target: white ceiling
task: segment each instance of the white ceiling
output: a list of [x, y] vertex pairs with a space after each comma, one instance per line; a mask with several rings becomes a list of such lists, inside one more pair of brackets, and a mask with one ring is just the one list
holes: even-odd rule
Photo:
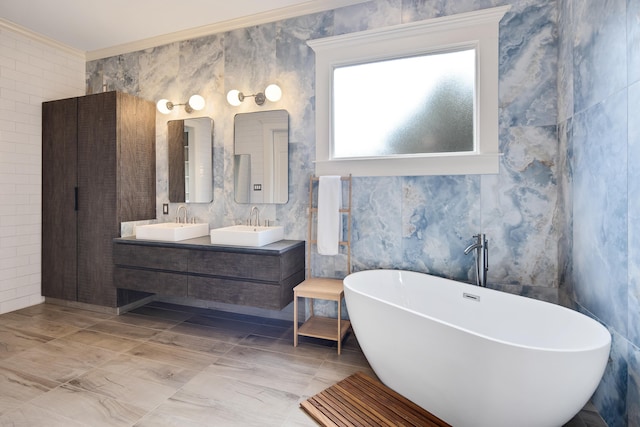
[[190, 34], [202, 35], [230, 29], [282, 19], [363, 2], [365, 0], [110, 0], [106, 1], [82, 0], [0, 0], [0, 18], [32, 32], [93, 56], [109, 56], [98, 54], [103, 51], [111, 54], [124, 53], [129, 45], [139, 45], [143, 48], [188, 38]]

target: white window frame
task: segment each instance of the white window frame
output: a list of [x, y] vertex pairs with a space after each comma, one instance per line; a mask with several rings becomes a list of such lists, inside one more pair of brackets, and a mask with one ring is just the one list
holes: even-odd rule
[[[504, 6], [394, 26], [308, 41], [316, 56], [316, 152], [315, 175], [394, 176], [481, 174], [495, 174], [499, 172], [498, 122], [498, 50], [499, 22], [511, 6]], [[475, 148], [473, 152], [420, 154], [358, 158], [331, 159], [332, 147], [332, 85], [334, 68], [339, 67], [451, 50], [474, 45], [476, 52], [476, 77]], [[374, 87], [371, 95], [375, 95]]]

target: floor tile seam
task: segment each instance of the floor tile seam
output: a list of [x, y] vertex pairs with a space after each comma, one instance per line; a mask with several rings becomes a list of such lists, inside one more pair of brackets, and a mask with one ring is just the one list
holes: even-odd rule
[[[66, 383], [69, 387], [83, 392], [87, 392], [92, 394], [101, 396], [124, 404], [133, 406], [138, 409], [146, 413], [136, 421], [133, 425], [145, 416], [163, 404], [178, 392], [184, 385], [184, 384], [176, 388], [144, 378], [135, 377], [135, 379], [146, 383], [151, 382], [158, 385], [173, 389], [171, 394], [159, 402], [151, 409], [147, 409], [122, 398], [117, 395], [115, 397], [106, 393], [102, 393], [98, 390], [93, 390], [71, 384], [70, 381]], [[103, 370], [98, 368], [97, 370], [106, 374], [105, 377], [110, 374], [119, 375], [123, 375], [114, 372]], [[86, 372], [83, 376], [88, 374], [90, 372]]]
[[[137, 347], [142, 344], [148, 343], [156, 334], [149, 337], [134, 338], [127, 336], [119, 335], [112, 333], [107, 332], [88, 329], [89, 332], [98, 333], [103, 334], [109, 337], [133, 341], [137, 344], [133, 348]], [[132, 350], [131, 349], [123, 350], [125, 352]], [[101, 347], [98, 347], [104, 350], [109, 350]], [[90, 344], [85, 344], [88, 345]], [[110, 350], [113, 351], [115, 350]]]
[[51, 379], [45, 378], [22, 369], [20, 369], [19, 361], [14, 363], [19, 367], [13, 367], [9, 368], [0, 366], [0, 370], [2, 370], [15, 373], [16, 374], [25, 376], [27, 378], [34, 378], [35, 380], [39, 380], [43, 382], [54, 383], [55, 386], [49, 388], [45, 391], [42, 391], [45, 393], [64, 383], [62, 382]]
[[140, 376], [132, 374], [124, 374], [105, 369], [101, 365], [84, 373], [70, 380], [65, 383], [72, 387], [80, 388], [87, 391], [92, 391], [71, 384], [72, 381], [77, 380], [87, 375], [96, 371], [102, 375], [106, 378], [110, 375], [134, 377], [134, 379], [145, 383], [152, 383], [156, 385], [172, 388], [175, 387], [170, 386], [165, 383], [148, 378], [144, 378]]
[[[102, 398], [107, 399], [129, 406], [146, 414], [148, 412], [146, 409], [125, 400], [119, 398], [115, 398], [111, 396], [76, 386], [69, 382], [73, 380], [69, 380], [69, 381], [55, 388], [57, 389], [65, 387], [75, 392], [86, 393], [91, 396], [95, 396], [98, 398]], [[51, 410], [47, 407], [36, 405], [41, 408]], [[65, 415], [58, 412], [54, 412], [59, 415]], [[50, 392], [54, 391], [56, 389], [52, 389]], [[74, 419], [71, 420], [78, 422]], [[36, 398], [32, 400], [36, 400]], [[138, 419], [136, 422], [140, 420]]]
[[112, 320], [112, 322], [122, 325], [133, 327], [137, 327], [154, 330], [155, 331], [159, 331], [161, 332], [171, 327], [175, 326], [174, 322], [171, 322], [171, 324], [166, 326], [167, 327], [156, 327], [140, 325], [133, 323], [129, 323], [125, 321], [121, 320]]
[[366, 369], [370, 365], [364, 366], [360, 364], [350, 363], [342, 361], [334, 360], [328, 358], [323, 361], [323, 364], [328, 363], [332, 363], [343, 366], [353, 368]]
[[[5, 324], [4, 325], [0, 325], [0, 329], [3, 329], [8, 332], [15, 331], [21, 331], [25, 329], [19, 325], [12, 326]], [[53, 339], [68, 335], [78, 331], [68, 332], [63, 335], [53, 336], [48, 334], [44, 331], [37, 332], [33, 331], [34, 335], [35, 334], [41, 335], [45, 337], [49, 337]], [[40, 321], [44, 321], [53, 326], [60, 325], [58, 326], [69, 327], [69, 325], [62, 323], [52, 321], [44, 320]], [[78, 329], [83, 329], [76, 326], [72, 326], [73, 328]], [[33, 326], [37, 329], [37, 324]]]
[[201, 368], [197, 366], [192, 366], [186, 367], [182, 365], [169, 363], [170, 362], [161, 361], [142, 356], [137, 355], [132, 353], [134, 350], [142, 345], [147, 344], [154, 346], [160, 346], [169, 348], [171, 350], [172, 348], [164, 344], [153, 342], [151, 341], [146, 343], [141, 343], [140, 345], [133, 348], [125, 352], [125, 354], [132, 357], [136, 357], [146, 361], [152, 361], [150, 362], [160, 363], [177, 368], [186, 369], [190, 369], [196, 371], [201, 371], [207, 367], [217, 362], [217, 360], [222, 356], [214, 355], [210, 353], [206, 353], [180, 348], [178, 349], [182, 350], [199, 355], [215, 356], [215, 360], [206, 365]]
[[77, 426], [94, 427], [89, 424], [75, 420], [65, 415], [47, 408], [31, 403], [31, 400], [36, 399], [34, 398], [28, 401], [24, 401], [19, 407], [13, 408], [8, 411], [4, 412], [0, 412], [0, 419], [11, 412], [19, 410], [24, 408], [25, 413], [30, 410], [29, 406], [53, 415], [60, 417], [69, 422], [69, 425]]
[[[55, 340], [69, 341], [96, 349], [107, 351], [120, 354], [126, 352], [131, 349], [119, 350], [114, 350], [109, 348], [103, 347], [93, 344], [83, 342], [74, 340], [69, 338], [67, 336], [61, 337]], [[134, 347], [139, 345], [142, 341], [141, 340], [110, 334], [101, 331], [87, 330], [85, 331], [89, 332], [103, 334], [110, 337], [132, 341], [135, 343]], [[77, 331], [73, 334], [80, 332], [81, 331]]]
[[[216, 343], [232, 345], [236, 345], [239, 343], [235, 342], [225, 341], [215, 338], [203, 337], [198, 335], [194, 335], [178, 331], [176, 331], [172, 328], [161, 332], [148, 339], [151, 340], [155, 338], [163, 333], [170, 332], [174, 334], [186, 337], [202, 339], [208, 341], [215, 341]], [[240, 341], [247, 339], [244, 336]]]
[[[98, 322], [114, 318], [116, 315], [110, 315], [106, 317], [99, 317], [103, 315], [96, 312], [76, 309], [72, 310], [63, 310], [49, 309], [39, 313], [29, 316], [29, 317], [47, 321], [56, 321], [65, 324], [70, 324], [68, 320], [81, 320], [83, 324], [88, 323], [85, 327], [91, 326], [95, 324], [90, 322]], [[58, 321], [47, 318], [51, 316], [57, 316]], [[76, 324], [72, 324], [72, 326], [79, 326]]]
[[98, 324], [107, 323], [107, 322], [116, 324], [122, 326], [124, 326], [132, 328], [139, 328], [145, 330], [152, 331], [157, 333], [157, 329], [147, 327], [139, 325], [133, 325], [121, 322], [119, 322], [111, 320], [104, 320], [97, 323], [86, 328], [86, 329], [90, 329], [98, 325]]
[[237, 346], [239, 347], [248, 348], [254, 350], [263, 351], [274, 354], [286, 356], [294, 358], [310, 359], [323, 362], [327, 359], [325, 358], [321, 359], [310, 356], [305, 356], [296, 354], [288, 353], [262, 347], [256, 347], [242, 344], [238, 342]]
[[131, 425], [131, 427], [135, 427], [141, 421], [145, 418], [151, 415], [163, 405], [167, 403], [175, 393], [170, 396], [157, 404], [156, 406], [149, 410]]
[[31, 350], [37, 347], [46, 345], [49, 341], [48, 342], [42, 343], [35, 343], [34, 345], [23, 348], [19, 350], [9, 350], [11, 354], [5, 354], [6, 357], [1, 357], [0, 355], [0, 364], [1, 364], [6, 361], [10, 361], [14, 359], [16, 357], [23, 354], [23, 353]]
[[[227, 407], [229, 402], [221, 401], [217, 399], [208, 399], [218, 404], [214, 406], [207, 404], [202, 404], [194, 403], [181, 399], [175, 398], [173, 396], [166, 401], [172, 401], [179, 405], [187, 405], [194, 408], [206, 408], [210, 410], [214, 410], [219, 409], [222, 407]], [[259, 412], [251, 411], [247, 411], [247, 407], [238, 407], [239, 411], [245, 414], [250, 413], [259, 416], [260, 414]], [[165, 413], [159, 413], [162, 415], [169, 415], [173, 419], [178, 419], [185, 418], [179, 414], [176, 418], [173, 414], [169, 414]], [[146, 416], [154, 415], [154, 412], [159, 409], [159, 407], [145, 415]], [[210, 424], [201, 424], [204, 426], [210, 427]], [[232, 424], [236, 425], [240, 426], [240, 424]]]
[[[317, 360], [317, 361], [324, 362], [330, 354], [326, 353], [322, 357], [318, 357], [306, 355], [295, 354], [294, 352], [279, 351], [279, 350], [262, 347], [249, 344], [245, 344], [244, 345], [242, 341], [235, 345], [240, 347], [247, 348], [254, 350], [265, 351], [272, 353], [275, 353], [281, 355], [295, 357], [300, 357]], [[293, 349], [293, 345], [291, 342], [291, 346]]]
[[181, 325], [190, 326], [195, 326], [207, 328], [220, 331], [236, 333], [241, 334], [250, 334], [256, 332], [254, 331], [259, 327], [254, 324], [248, 323], [245, 325], [251, 326], [250, 328], [238, 327], [227, 325], [210, 325], [197, 322], [190, 322], [186, 321], [181, 323]]
[[247, 323], [259, 324], [260, 325], [271, 319], [270, 318], [257, 315], [239, 313], [217, 309], [212, 308], [208, 309], [202, 308], [196, 315], [200, 316], [217, 318], [225, 320], [232, 320], [239, 321]]
[[[221, 356], [228, 353], [231, 349], [237, 345], [237, 343], [232, 343], [225, 341], [217, 340], [212, 338], [208, 338], [200, 337], [194, 335], [184, 334], [177, 332], [173, 332], [174, 334], [181, 335], [191, 338], [198, 338], [203, 339], [209, 341], [215, 341], [215, 343], [226, 344], [230, 346], [230, 348], [221, 353], [214, 353], [192, 349], [187, 347], [176, 346], [152, 340], [156, 337], [155, 335], [147, 340], [146, 343], [156, 345], [160, 345], [167, 348], [172, 349], [176, 349], [183, 350], [201, 355], [212, 356]], [[127, 351], [134, 350], [131, 349]], [[135, 348], [140, 346], [136, 346]]]
[[[205, 317], [211, 319], [218, 319], [222, 321], [227, 321], [234, 322], [245, 323], [258, 326], [263, 324], [259, 322], [248, 319], [242, 319], [241, 316], [237, 317], [233, 316], [227, 316], [216, 314], [203, 313], [196, 316], [191, 316], [190, 319], [194, 317]], [[258, 316], [256, 319], [260, 319]]]
[[44, 393], [38, 394], [39, 395], [33, 397], [26, 400], [20, 400], [13, 398], [9, 397], [10, 401], [8, 403], [12, 405], [15, 403], [15, 406], [12, 406], [8, 408], [5, 408], [5, 410], [0, 410], [0, 419], [5, 415], [13, 411], [14, 411], [18, 410], [24, 406], [25, 406], [33, 400], [46, 392], [42, 392]]
[[[291, 366], [274, 366], [273, 364], [263, 363], [252, 359], [248, 361], [242, 360], [239, 361], [242, 365], [242, 369], [258, 369], [277, 375], [281, 374], [284, 376], [293, 375], [297, 377], [305, 377], [305, 387], [309, 384], [322, 365], [321, 364], [316, 367], [305, 367], [309, 369], [292, 369]], [[216, 367], [214, 365], [224, 364], [236, 369], [237, 367], [233, 364], [239, 360], [232, 357], [221, 357], [209, 367]], [[238, 378], [231, 375], [227, 375], [217, 374], [230, 378]], [[289, 390], [281, 390], [285, 392]], [[249, 367], [245, 367], [246, 364]]]
[[43, 342], [47, 342], [54, 338], [43, 334], [38, 333], [26, 332], [16, 327], [12, 327], [5, 325], [0, 325], [0, 332], [12, 334], [15, 336], [17, 334], [27, 340], [32, 341], [39, 338], [52, 338]]
[[[142, 363], [146, 363], [150, 362], [154, 364], [163, 365], [172, 368], [183, 369], [192, 371], [196, 373], [180, 387], [187, 383], [194, 377], [210, 366], [215, 362], [202, 368], [196, 367], [188, 367], [176, 365], [170, 363], [164, 362], [159, 361], [132, 354], [124, 354], [127, 356], [138, 360]], [[150, 378], [141, 378], [140, 376], [134, 375], [138, 378], [145, 380], [146, 379], [157, 384], [164, 385], [166, 384], [162, 382], [154, 380]], [[104, 369], [104, 365], [112, 361], [108, 361], [101, 365], [99, 369], [109, 372], [108, 370]]]
[[[284, 393], [294, 396], [297, 403], [301, 399], [302, 395], [300, 394], [278, 388], [257, 383], [245, 380], [235, 377], [222, 374], [215, 372], [217, 373], [206, 373], [209, 375], [255, 387], [258, 387], [264, 389], [268, 389], [278, 393]], [[222, 400], [218, 398], [214, 398], [205, 396], [207, 401], [211, 400], [223, 404], [230, 403], [238, 407], [238, 409], [245, 409], [247, 408], [237, 404], [231, 399], [226, 399]], [[187, 386], [189, 382], [187, 382], [178, 390], [168, 400], [172, 398], [181, 391], [187, 394], [195, 394], [187, 390], [183, 390]], [[207, 405], [205, 406], [212, 407]]]
[[[222, 339], [204, 337], [200, 334], [191, 333], [178, 331], [174, 329], [178, 327], [183, 324], [181, 323], [178, 325], [176, 325], [169, 329], [162, 332], [171, 332], [192, 337], [201, 338], [212, 339], [229, 344], [236, 344], [246, 338], [249, 335], [245, 335], [240, 338], [236, 340], [235, 337], [229, 336], [229, 340], [220, 340]], [[196, 326], [201, 328], [205, 328], [209, 329], [223, 333], [228, 332], [221, 328], [214, 328], [210, 326], [207, 326], [195, 324], [187, 324], [191, 326]]]
[[[137, 346], [133, 348], [124, 352], [122, 355], [134, 358], [139, 360], [143, 362], [151, 362], [155, 364], [159, 364], [168, 366], [173, 368], [182, 369], [186, 369], [197, 372], [198, 374], [204, 370], [218, 361], [224, 355], [219, 355], [210, 353], [202, 352], [197, 352], [198, 354], [202, 355], [211, 356], [215, 356], [215, 359], [208, 364], [202, 367], [185, 367], [185, 366], [157, 360], [131, 353], [134, 350], [141, 346]], [[146, 344], [157, 345], [161, 345], [166, 347], [170, 347], [165, 344], [157, 343], [153, 341], [150, 341]], [[157, 384], [163, 385], [163, 383], [159, 381], [154, 381], [150, 379], [149, 381], [153, 381]], [[112, 360], [110, 360], [100, 365], [100, 367], [104, 366]], [[195, 353], [195, 351], [186, 350]], [[179, 349], [183, 349], [182, 347], [178, 347]], [[190, 378], [187, 382], [191, 381]]]
[[[56, 387], [54, 387], [47, 391], [48, 392], [67, 382], [68, 381], [61, 381], [32, 374], [20, 368], [13, 367], [9, 370], [20, 373], [37, 377], [50, 382], [56, 383]], [[25, 359], [21, 359], [15, 361], [9, 360], [9, 362], [13, 362], [12, 365], [21, 366], [23, 365], [19, 364]], [[36, 361], [28, 361], [33, 364], [34, 364], [38, 367], [45, 366], [42, 362]], [[57, 365], [53, 361], [49, 364], [53, 364], [57, 367], [63, 368], [63, 366]], [[16, 356], [12, 356], [10, 359]]]
[[[55, 321], [58, 323], [68, 326], [76, 327], [77, 328], [84, 329], [92, 327], [104, 320], [96, 320], [95, 323], [86, 323], [86, 325], [83, 321], [82, 325], [75, 323], [71, 322], [59, 321]], [[41, 320], [49, 320], [47, 319], [42, 319], [41, 317]]]

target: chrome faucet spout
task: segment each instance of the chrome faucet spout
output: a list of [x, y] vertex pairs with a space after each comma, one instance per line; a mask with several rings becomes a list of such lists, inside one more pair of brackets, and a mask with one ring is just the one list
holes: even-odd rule
[[[250, 214], [250, 225], [259, 226], [260, 226], [259, 217], [259, 210], [257, 206], [253, 206], [251, 209]], [[255, 213], [255, 222], [253, 225], [251, 222], [252, 217], [254, 216], [254, 211]]]
[[475, 243], [470, 245], [464, 250], [464, 254], [467, 255], [472, 251], [481, 247], [482, 247], [482, 244], [480, 243]]
[[180, 210], [183, 209], [184, 209], [184, 221], [182, 221], [186, 224], [188, 222], [187, 219], [187, 207], [184, 205], [179, 205], [177, 209], [176, 218], [176, 222], [180, 223]]

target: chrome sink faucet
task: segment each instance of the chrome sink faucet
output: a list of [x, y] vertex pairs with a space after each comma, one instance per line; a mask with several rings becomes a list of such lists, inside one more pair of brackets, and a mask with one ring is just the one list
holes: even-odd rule
[[176, 222], [179, 223], [181, 222], [180, 220], [180, 210], [183, 209], [184, 209], [184, 221], [182, 221], [183, 222], [186, 224], [188, 222], [187, 219], [187, 207], [184, 205], [179, 205], [177, 209], [176, 218]]
[[[259, 210], [257, 206], [253, 206], [250, 212], [249, 225], [259, 226], [260, 225], [259, 220]], [[255, 212], [255, 223], [252, 223], [252, 218], [254, 215], [254, 210]]]

